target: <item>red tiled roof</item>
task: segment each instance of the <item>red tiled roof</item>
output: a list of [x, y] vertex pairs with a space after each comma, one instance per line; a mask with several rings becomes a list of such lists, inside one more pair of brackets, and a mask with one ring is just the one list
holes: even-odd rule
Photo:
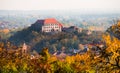
[[48, 18], [50, 19], [46, 19], [44, 20], [44, 24], [55, 23], [57, 23], [57, 20], [53, 18]]
[[60, 24], [58, 25], [62, 27], [63, 25], [57, 21], [57, 20], [53, 18], [48, 18], [50, 19], [45, 19], [44, 22], [44, 24]]

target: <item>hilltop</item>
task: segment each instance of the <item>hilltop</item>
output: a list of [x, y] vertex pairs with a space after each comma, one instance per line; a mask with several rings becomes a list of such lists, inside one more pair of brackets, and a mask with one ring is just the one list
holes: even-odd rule
[[70, 32], [66, 32], [64, 31], [56, 33], [55, 32], [45, 33], [40, 31], [41, 29], [41, 25], [42, 24], [38, 23], [38, 19], [36, 22], [29, 27], [17, 32], [12, 36], [9, 39], [9, 41], [12, 41], [10, 42], [16, 45], [20, 45], [24, 43], [24, 42], [31, 47], [32, 50], [36, 50], [39, 51], [43, 48], [45, 47], [49, 47], [50, 51], [57, 49], [57, 50], [61, 50], [62, 47], [64, 47], [67, 49], [65, 50], [71, 49], [73, 48], [78, 49], [78, 45], [81, 44], [85, 44], [93, 42], [94, 39], [98, 40], [102, 40], [101, 39], [103, 32], [97, 31], [91, 31], [91, 34], [88, 35], [87, 32], [88, 34], [88, 30], [84, 29], [83, 28], [82, 32], [78, 32], [75, 30], [74, 30]]

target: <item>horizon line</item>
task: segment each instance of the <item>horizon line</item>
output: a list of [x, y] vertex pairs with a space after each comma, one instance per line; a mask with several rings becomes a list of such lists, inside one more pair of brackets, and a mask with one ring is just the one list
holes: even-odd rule
[[[93, 10], [95, 11], [91, 10], [87, 10], [73, 9], [66, 10], [64, 9], [58, 9], [60, 10], [54, 9], [48, 9], [34, 10], [12, 10], [4, 9], [0, 9], [0, 11], [9, 11], [7, 12], [12, 11], [18, 11], [22, 12], [20, 11], [26, 12], [31, 11], [32, 12], [36, 11], [34, 12], [39, 11], [41, 11], [47, 13], [46, 10], [47, 11], [51, 11], [49, 12], [48, 13], [54, 12], [52, 13], [57, 13], [55, 12], [59, 13], [74, 13], [87, 14], [120, 14], [120, 11], [116, 10], [114, 11], [110, 10], [106, 11], [102, 10]], [[58, 11], [60, 12], [57, 12]], [[69, 11], [70, 11], [71, 12], [69, 12]]]

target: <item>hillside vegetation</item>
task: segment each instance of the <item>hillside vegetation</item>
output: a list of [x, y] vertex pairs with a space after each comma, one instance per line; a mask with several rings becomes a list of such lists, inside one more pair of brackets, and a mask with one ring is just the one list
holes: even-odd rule
[[108, 35], [104, 35], [103, 38], [106, 44], [106, 47], [100, 49], [100, 54], [98, 55], [96, 55], [90, 50], [82, 55], [78, 54], [72, 56], [68, 56], [64, 59], [60, 59], [55, 56], [51, 55], [49, 52], [48, 48], [43, 48], [39, 55], [34, 58], [31, 58], [31, 56], [29, 52], [27, 53], [21, 53], [22, 47], [18, 47], [11, 44], [10, 42], [4, 43], [1, 42], [0, 45], [0, 73], [9, 73], [7, 72], [14, 73], [19, 73], [17, 72], [25, 73], [23, 72], [32, 73], [98, 73], [96, 72], [105, 73], [119, 73], [120, 71], [120, 40], [117, 40], [119, 39], [113, 37], [111, 40], [111, 37]]
[[107, 29], [107, 32], [111, 34], [111, 36], [113, 36], [119, 39], [120, 39], [120, 21], [118, 20], [116, 24], [112, 25], [111, 27]]
[[33, 49], [39, 51], [43, 48], [45, 47], [49, 47], [50, 51], [54, 51], [52, 50], [55, 49], [59, 50], [63, 47], [67, 48], [66, 49], [66, 50], [74, 48], [74, 49], [78, 49], [78, 45], [81, 44], [85, 44], [92, 43], [94, 39], [99, 40], [101, 40], [103, 32], [97, 31], [96, 32], [94, 31], [91, 33], [93, 34], [87, 35], [87, 30], [83, 30], [82, 32], [78, 33], [77, 31], [69, 32], [60, 32], [56, 33], [54, 32], [48, 33], [44, 33], [40, 31], [41, 29], [40, 27], [42, 26], [37, 23], [34, 24], [33, 24], [29, 27], [24, 29], [21, 31], [16, 32], [14, 35], [9, 38], [9, 39], [12, 43], [16, 45], [20, 45], [24, 43], [24, 42], [32, 48], [30, 49]]

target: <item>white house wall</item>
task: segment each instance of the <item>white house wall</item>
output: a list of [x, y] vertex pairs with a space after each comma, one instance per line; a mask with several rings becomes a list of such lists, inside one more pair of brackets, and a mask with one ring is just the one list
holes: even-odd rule
[[52, 30], [56, 31], [60, 31], [61, 33], [61, 26], [58, 25], [60, 24], [44, 24], [42, 27], [42, 32], [51, 32]]

